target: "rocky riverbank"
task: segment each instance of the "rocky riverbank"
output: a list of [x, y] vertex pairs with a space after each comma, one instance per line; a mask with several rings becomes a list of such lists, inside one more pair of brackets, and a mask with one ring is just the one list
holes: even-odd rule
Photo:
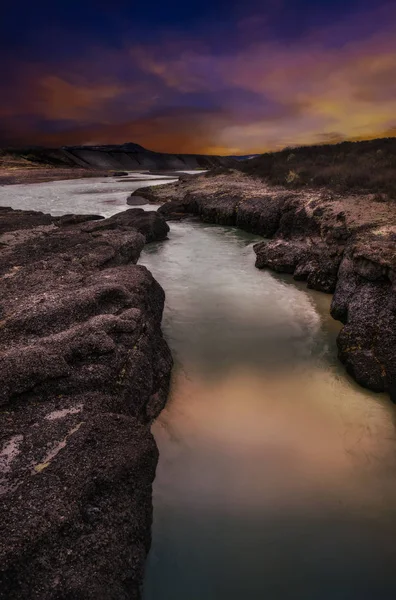
[[166, 402], [172, 359], [160, 330], [165, 293], [146, 268], [135, 264], [146, 241], [165, 239], [169, 228], [163, 218], [155, 212], [131, 209], [107, 219], [94, 216], [68, 216], [57, 218], [41, 213], [0, 208], [0, 231], [2, 292], [0, 302], [0, 339], [1, 421], [0, 488], [2, 503], [0, 533], [0, 599], [139, 599], [145, 559], [149, 548], [152, 514], [151, 487], [159, 457], [149, 426]]
[[258, 179], [237, 171], [220, 169], [191, 178], [183, 178], [178, 182], [156, 188], [142, 188], [134, 192], [152, 202], [165, 202], [159, 210], [168, 220], [182, 218], [187, 215], [196, 215], [206, 222], [230, 225], [261, 235], [268, 239], [255, 245], [256, 266], [292, 274], [295, 279], [307, 281], [308, 287], [333, 294], [331, 315], [342, 322], [344, 326], [337, 340], [340, 359], [358, 383], [375, 391], [387, 391], [396, 401], [396, 203], [380, 194], [341, 194], [323, 189], [292, 189], [285, 186], [271, 186]]

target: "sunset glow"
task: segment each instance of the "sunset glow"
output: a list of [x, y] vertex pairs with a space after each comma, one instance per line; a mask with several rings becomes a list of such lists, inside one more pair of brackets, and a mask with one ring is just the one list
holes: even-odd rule
[[[392, 3], [377, 3], [375, 10], [365, 1], [351, 2], [347, 11], [337, 2], [315, 3], [309, 0], [281, 0], [264, 3], [246, 2], [242, 13], [219, 3], [220, 16], [214, 18], [208, 3], [200, 3], [200, 19], [193, 13], [196, 2], [188, 10], [173, 2], [167, 8], [167, 18], [162, 18], [164, 7], [157, 14], [154, 6], [150, 16], [142, 9], [131, 8], [127, 2], [116, 2], [110, 11], [102, 2], [89, 4], [93, 15], [76, 9], [74, 18], [46, 2], [40, 4], [39, 15], [28, 15], [35, 9], [27, 7], [23, 19], [10, 13], [11, 27], [4, 32], [2, 43], [17, 49], [1, 68], [6, 85], [0, 100], [0, 142], [3, 146], [23, 144], [61, 145], [135, 142], [157, 151], [226, 154], [261, 152], [286, 146], [392, 136], [396, 135], [396, 13]], [[19, 25], [19, 36], [27, 35], [30, 46], [11, 36], [11, 30]]]

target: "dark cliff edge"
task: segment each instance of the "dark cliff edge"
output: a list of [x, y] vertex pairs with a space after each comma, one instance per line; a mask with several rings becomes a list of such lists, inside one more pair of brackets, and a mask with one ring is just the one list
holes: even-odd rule
[[11, 183], [20, 181], [16, 178], [19, 171], [32, 175], [39, 169], [47, 168], [55, 174], [56, 169], [61, 169], [63, 178], [69, 170], [79, 172], [78, 176], [87, 176], [93, 172], [107, 173], [113, 171], [118, 172], [148, 170], [164, 171], [206, 169], [218, 167], [228, 167], [238, 164], [233, 158], [219, 156], [191, 154], [175, 154], [156, 152], [148, 150], [137, 144], [129, 143], [120, 145], [82, 146], [70, 146], [58, 148], [29, 147], [0, 149], [0, 183]]
[[220, 169], [209, 173], [156, 188], [141, 188], [135, 192], [153, 202], [164, 202], [158, 211], [169, 220], [179, 219], [186, 215], [195, 215], [205, 222], [236, 226], [242, 229], [262, 236], [267, 239], [255, 245], [256, 266], [292, 274], [295, 279], [306, 281], [310, 288], [334, 294], [330, 313], [344, 325], [337, 339], [339, 357], [346, 367], [348, 372], [359, 384], [375, 391], [387, 391], [396, 402], [396, 202], [377, 194], [362, 193], [345, 195], [328, 189], [291, 189], [285, 186], [274, 186], [238, 171]]
[[163, 408], [167, 398], [172, 360], [160, 330], [165, 293], [146, 268], [135, 264], [146, 241], [165, 239], [169, 229], [163, 217], [154, 212], [131, 209], [107, 219], [94, 216], [69, 215], [59, 218], [41, 213], [1, 208], [0, 213], [0, 266], [1, 282], [0, 315], [0, 391], [1, 417], [0, 474], [1, 511], [0, 526], [0, 599], [138, 599], [150, 540], [152, 513], [152, 486], [159, 452], [150, 431], [150, 424]]
[[144, 148], [136, 144], [131, 143], [118, 146], [66, 147], [58, 150], [80, 166], [89, 166], [95, 168], [138, 170], [142, 169], [169, 170], [183, 170], [206, 169], [222, 166], [226, 167], [234, 164], [233, 160], [228, 157], [192, 154], [176, 154], [155, 152]]

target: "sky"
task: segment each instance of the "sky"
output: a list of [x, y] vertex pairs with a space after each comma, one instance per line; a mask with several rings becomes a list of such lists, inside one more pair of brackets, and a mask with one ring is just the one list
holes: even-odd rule
[[20, 0], [8, 5], [0, 23], [0, 146], [42, 145], [49, 146], [104, 144], [135, 142], [153, 150], [165, 152], [221, 154], [248, 154], [300, 145], [396, 136], [396, 1], [381, 0], [193, 0], [158, 2], [154, 0], [69, 0], [65, 2]]

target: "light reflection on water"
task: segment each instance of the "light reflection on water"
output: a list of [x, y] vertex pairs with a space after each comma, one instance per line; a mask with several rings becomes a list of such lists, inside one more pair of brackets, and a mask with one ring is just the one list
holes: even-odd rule
[[148, 246], [141, 260], [153, 273], [168, 293], [163, 328], [176, 360], [170, 401], [152, 428], [161, 452], [154, 489], [153, 545], [148, 562], [144, 600], [329, 599], [395, 599], [394, 565], [396, 436], [394, 426], [394, 409], [385, 396], [370, 394], [348, 379], [336, 359], [335, 338], [339, 326], [328, 316], [330, 298], [291, 283], [290, 279], [255, 270], [252, 249], [253, 236], [228, 228], [213, 227], [192, 223], [171, 224], [170, 242]]

